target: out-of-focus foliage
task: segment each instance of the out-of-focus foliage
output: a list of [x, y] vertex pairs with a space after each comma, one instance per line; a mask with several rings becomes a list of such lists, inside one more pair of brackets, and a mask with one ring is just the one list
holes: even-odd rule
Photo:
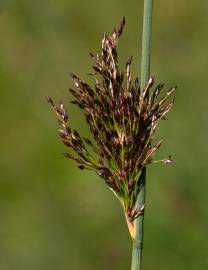
[[[0, 4], [0, 96], [1, 100], [0, 183], [0, 270], [29, 270], [104, 269], [126, 269], [130, 268], [131, 241], [120, 205], [99, 177], [90, 172], [78, 170], [73, 163], [60, 155], [65, 149], [57, 138], [54, 118], [45, 98], [48, 94], [57, 99], [61, 96], [69, 110], [70, 118], [73, 126], [88, 137], [89, 132], [80, 111], [69, 103], [68, 87], [73, 85], [68, 76], [71, 71], [77, 73], [87, 80], [90, 70], [89, 51], [99, 52], [99, 41], [104, 31], [111, 31], [112, 27], [120, 22], [125, 14], [127, 23], [120, 45], [121, 65], [130, 54], [135, 57], [132, 65], [134, 76], [138, 72], [140, 60], [142, 17], [142, 1], [113, 1], [107, 0], [101, 3], [97, 1], [48, 0], [44, 1], [4, 0]], [[208, 30], [208, 1], [181, 0], [169, 1], [155, 1], [153, 25], [152, 56], [151, 74], [155, 76], [158, 82], [165, 79], [166, 87], [177, 84], [176, 103], [173, 110], [168, 116], [170, 121], [163, 122], [159, 130], [158, 138], [165, 138], [165, 142], [157, 155], [158, 159], [171, 153], [176, 162], [173, 166], [153, 165], [148, 171], [147, 198], [145, 225], [145, 240], [144, 269], [167, 270], [204, 270], [208, 269], [207, 235], [208, 217], [207, 146], [208, 126], [206, 117], [208, 112], [207, 66]]]

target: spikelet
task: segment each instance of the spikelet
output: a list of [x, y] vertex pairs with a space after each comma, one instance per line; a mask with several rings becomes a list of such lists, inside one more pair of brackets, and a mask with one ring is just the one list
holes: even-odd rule
[[[69, 149], [72, 149], [75, 154], [65, 153], [66, 157], [76, 161], [80, 169], [90, 169], [95, 171], [102, 178], [123, 204], [128, 221], [131, 222], [142, 213], [142, 209], [136, 209], [135, 206], [137, 196], [140, 190], [140, 176], [142, 171], [145, 167], [153, 162], [153, 157], [163, 141], [160, 141], [152, 147], [152, 142], [159, 120], [163, 119], [174, 104], [174, 97], [168, 103], [168, 100], [176, 89], [175, 85], [160, 98], [158, 97], [165, 84], [161, 83], [154, 87], [154, 79], [152, 76], [145, 84], [144, 89], [140, 89], [138, 78], [132, 80], [131, 70], [132, 56], [126, 63], [125, 70], [120, 70], [118, 66], [118, 60], [117, 45], [125, 24], [125, 19], [123, 19], [118, 29], [114, 29], [111, 35], [104, 34], [102, 41], [102, 50], [100, 55], [89, 53], [93, 63], [93, 72], [92, 74], [95, 78], [95, 84], [93, 88], [75, 74], [71, 74], [76, 89], [70, 89], [71, 94], [75, 99], [71, 102], [78, 106], [84, 113], [87, 123], [94, 138], [93, 142], [86, 138], [82, 138], [78, 132], [72, 129], [68, 120], [68, 115], [63, 104], [55, 105], [50, 97], [48, 99], [56, 114], [60, 128], [59, 133], [60, 138]], [[174, 161], [169, 157], [160, 161], [166, 164], [172, 163]]]

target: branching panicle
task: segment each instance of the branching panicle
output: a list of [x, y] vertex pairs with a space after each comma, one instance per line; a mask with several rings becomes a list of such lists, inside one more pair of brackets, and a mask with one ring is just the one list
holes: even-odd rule
[[[76, 161], [80, 170], [85, 168], [95, 170], [99, 176], [103, 178], [108, 185], [122, 202], [124, 206], [126, 215], [131, 223], [138, 215], [142, 214], [142, 209], [136, 209], [135, 205], [140, 186], [139, 177], [144, 167], [153, 162], [153, 157], [163, 141], [159, 141], [156, 145], [152, 146], [152, 142], [159, 120], [164, 119], [166, 114], [173, 107], [174, 99], [166, 103], [168, 99], [176, 89], [175, 86], [166, 92], [162, 98], [157, 98], [165, 85], [161, 83], [151, 92], [154, 82], [154, 78], [150, 77], [141, 92], [137, 77], [133, 83], [131, 71], [132, 56], [126, 63], [125, 70], [120, 70], [118, 66], [118, 61], [117, 44], [125, 24], [125, 18], [122, 22], [118, 29], [114, 29], [112, 35], [104, 34], [102, 41], [102, 51], [100, 55], [89, 54], [93, 62], [93, 76], [95, 76], [95, 85], [93, 89], [84, 81], [74, 74], [70, 74], [75, 84], [75, 89], [69, 89], [74, 99], [72, 103], [78, 106], [83, 112], [94, 138], [94, 142], [86, 138], [82, 138], [77, 131], [71, 129], [68, 120], [68, 115], [62, 103], [55, 105], [50, 97], [48, 99], [57, 115], [60, 128], [59, 132], [59, 136], [66, 146], [74, 150], [75, 154], [64, 153], [65, 156]], [[173, 163], [171, 157], [159, 161], [166, 164]], [[89, 151], [90, 147], [94, 155]]]

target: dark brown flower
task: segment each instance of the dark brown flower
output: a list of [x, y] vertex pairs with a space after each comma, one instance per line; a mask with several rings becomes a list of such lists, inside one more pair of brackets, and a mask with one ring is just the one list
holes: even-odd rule
[[[84, 81], [74, 74], [70, 74], [75, 84], [75, 89], [69, 89], [74, 99], [72, 103], [78, 106], [83, 112], [94, 138], [94, 142], [88, 139], [81, 137], [78, 132], [70, 127], [68, 120], [68, 115], [62, 103], [55, 105], [50, 97], [48, 98], [58, 118], [58, 122], [60, 127], [59, 136], [66, 146], [74, 150], [75, 155], [65, 153], [65, 156], [76, 161], [80, 170], [85, 168], [95, 170], [99, 176], [103, 178], [107, 184], [114, 192], [121, 201], [125, 209], [126, 215], [131, 223], [141, 212], [141, 209], [136, 209], [135, 204], [140, 185], [140, 176], [144, 167], [151, 163], [155, 153], [160, 146], [162, 141], [158, 142], [155, 146], [152, 146], [152, 142], [159, 120], [164, 119], [166, 114], [172, 107], [174, 102], [174, 98], [168, 102], [167, 101], [177, 87], [173, 87], [165, 93], [163, 97], [159, 98], [158, 97], [165, 84], [160, 83], [152, 90], [154, 83], [154, 77], [150, 77], [143, 89], [140, 89], [138, 78], [132, 80], [131, 70], [132, 56], [126, 63], [125, 70], [119, 70], [118, 63], [117, 43], [125, 24], [125, 18], [122, 22], [118, 29], [114, 29], [111, 35], [104, 34], [102, 41], [102, 50], [101, 54], [90, 54], [93, 64], [93, 68], [94, 72], [92, 74], [95, 78], [95, 86], [91, 87]], [[172, 158], [160, 160], [164, 163], [172, 163]]]

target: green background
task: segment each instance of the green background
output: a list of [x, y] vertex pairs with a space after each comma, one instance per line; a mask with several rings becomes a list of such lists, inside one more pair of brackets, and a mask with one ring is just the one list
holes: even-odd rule
[[[70, 104], [70, 98], [67, 88], [73, 85], [68, 75], [72, 71], [87, 79], [87, 74], [91, 71], [88, 51], [100, 52], [100, 40], [104, 31], [110, 32], [114, 26], [118, 25], [125, 14], [127, 22], [125, 30], [120, 42], [120, 56], [121, 64], [133, 54], [133, 74], [139, 73], [140, 68], [141, 36], [143, 1], [109, 0], [102, 1], [60, 0], [0, 0], [0, 109], [1, 120], [0, 161], [0, 270], [17, 270], [116, 269], [121, 270], [130, 269], [131, 251], [131, 242], [121, 207], [116, 199], [99, 178], [93, 173], [78, 170], [74, 163], [64, 158], [61, 154], [66, 150], [56, 135], [57, 127], [54, 115], [45, 98], [48, 94], [56, 100], [62, 99], [69, 110], [71, 124], [86, 136], [89, 132], [79, 111]], [[207, 117], [208, 109], [208, 88], [207, 84], [208, 60], [208, 1], [183, 0], [165, 1], [155, 1], [154, 7], [151, 74], [158, 80], [166, 82], [166, 87], [177, 84], [176, 103], [173, 110], [169, 114], [169, 121], [162, 122], [157, 134], [158, 138], [164, 138], [164, 143], [156, 157], [160, 159], [171, 153], [176, 162], [170, 166], [161, 164], [153, 165], [148, 169], [147, 198], [145, 224], [145, 237], [144, 270], [208, 270], [208, 195], [207, 147], [208, 125]]]

